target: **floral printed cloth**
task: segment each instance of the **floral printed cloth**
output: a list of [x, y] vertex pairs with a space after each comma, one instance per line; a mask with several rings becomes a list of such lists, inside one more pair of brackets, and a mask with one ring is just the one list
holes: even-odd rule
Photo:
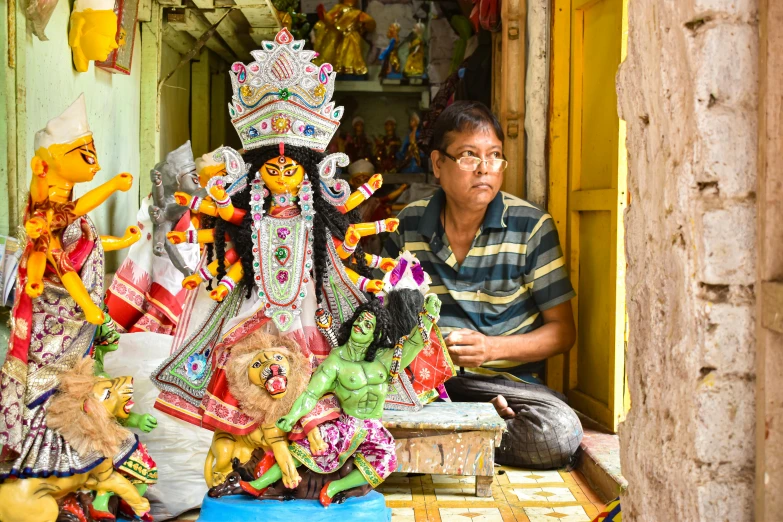
[[378, 419], [361, 420], [342, 413], [338, 419], [321, 424], [318, 428], [327, 447], [324, 454], [316, 456], [311, 453], [309, 442], [306, 438], [292, 443], [289, 448], [294, 458], [316, 473], [326, 474], [338, 470], [353, 455], [354, 464], [372, 487], [376, 487], [397, 468], [397, 463], [394, 439]]

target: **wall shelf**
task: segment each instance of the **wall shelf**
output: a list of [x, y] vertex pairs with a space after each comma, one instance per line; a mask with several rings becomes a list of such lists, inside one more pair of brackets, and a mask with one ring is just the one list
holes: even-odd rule
[[337, 80], [335, 87], [335, 93], [348, 93], [359, 94], [363, 93], [397, 95], [417, 95], [420, 97], [419, 108], [421, 110], [428, 109], [430, 100], [430, 87], [428, 84], [424, 85], [390, 84], [381, 84], [379, 78], [381, 66], [376, 64], [368, 66], [368, 79], [365, 81], [358, 80], [344, 81]]
[[364, 81], [336, 81], [335, 92], [358, 92], [377, 93], [381, 92], [390, 94], [429, 93], [429, 86], [425, 85], [385, 85], [380, 83], [377, 79], [371, 80]]
[[430, 179], [435, 177], [430, 173], [387, 173], [383, 175], [383, 181], [385, 185], [401, 184], [426, 183], [430, 183]]

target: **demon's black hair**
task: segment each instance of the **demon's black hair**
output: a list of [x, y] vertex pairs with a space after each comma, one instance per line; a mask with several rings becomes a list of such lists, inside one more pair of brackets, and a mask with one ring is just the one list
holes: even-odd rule
[[422, 308], [425, 297], [417, 290], [404, 289], [392, 291], [386, 295], [384, 304], [374, 296], [367, 302], [360, 305], [349, 319], [342, 324], [338, 332], [338, 345], [343, 346], [348, 342], [353, 324], [364, 311], [368, 311], [376, 317], [376, 326], [374, 338], [368, 349], [365, 357], [365, 361], [373, 361], [378, 349], [385, 349], [394, 347], [400, 338], [411, 333], [418, 322], [418, 314]]

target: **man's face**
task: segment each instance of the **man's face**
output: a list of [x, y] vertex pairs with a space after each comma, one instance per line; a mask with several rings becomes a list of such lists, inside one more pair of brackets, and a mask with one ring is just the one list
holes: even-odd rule
[[[486, 163], [480, 163], [475, 172], [461, 170], [458, 164], [438, 151], [432, 151], [431, 156], [434, 172], [449, 200], [459, 208], [478, 210], [486, 208], [498, 193], [503, 181], [503, 172], [489, 172]], [[466, 155], [485, 159], [503, 158], [502, 143], [490, 127], [483, 127], [465, 132], [451, 132], [446, 135], [446, 153], [457, 159]]]
[[353, 127], [356, 135], [362, 135], [364, 130], [364, 123], [360, 121], [357, 121], [357, 122], [353, 124]]
[[352, 328], [350, 338], [356, 343], [363, 346], [369, 345], [372, 341], [376, 324], [376, 319], [374, 315], [368, 311], [364, 311], [354, 322]]

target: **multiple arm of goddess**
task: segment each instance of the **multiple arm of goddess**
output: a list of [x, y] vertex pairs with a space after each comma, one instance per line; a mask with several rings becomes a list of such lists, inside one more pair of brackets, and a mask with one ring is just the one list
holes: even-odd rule
[[[233, 207], [230, 198], [222, 187], [216, 186], [210, 189], [210, 197], [203, 200], [179, 191], [175, 195], [177, 202], [203, 214], [219, 218], [240, 225], [247, 211]], [[343, 241], [333, 237], [339, 257], [344, 260], [350, 260], [360, 239], [366, 236], [386, 231], [395, 231], [399, 223], [398, 219], [388, 219], [370, 223], [358, 223], [349, 225]], [[351, 194], [343, 206], [337, 207], [340, 212], [344, 214], [352, 210], [372, 195], [382, 184], [382, 175], [376, 174], [363, 186]], [[177, 244], [187, 242], [204, 244], [214, 242], [215, 236], [214, 229], [202, 229], [195, 233], [181, 232], [170, 232], [167, 236], [172, 243]], [[214, 278], [218, 272], [219, 261], [215, 260], [199, 272], [188, 277], [183, 282], [183, 288], [194, 289], [203, 282]], [[227, 271], [226, 276], [234, 281], [241, 281], [244, 274], [243, 268], [236, 250], [232, 248], [226, 251], [225, 260]], [[383, 285], [382, 281], [367, 279], [346, 266], [346, 272], [351, 280], [363, 290], [379, 293]], [[377, 268], [387, 272], [396, 265], [393, 259], [365, 254], [365, 260], [370, 267]], [[209, 294], [215, 301], [221, 301], [229, 294], [229, 287], [221, 283]]]

